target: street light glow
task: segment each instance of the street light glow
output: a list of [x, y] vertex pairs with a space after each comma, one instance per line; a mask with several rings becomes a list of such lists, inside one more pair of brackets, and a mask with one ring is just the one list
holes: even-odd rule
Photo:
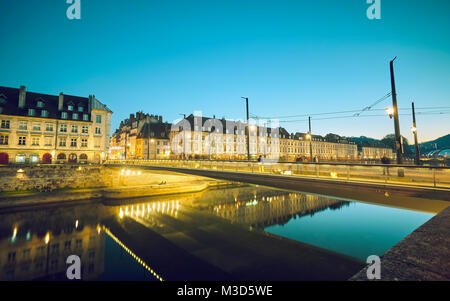
[[387, 108], [386, 109], [386, 113], [388, 114], [391, 119], [394, 113], [394, 109], [391, 107]]

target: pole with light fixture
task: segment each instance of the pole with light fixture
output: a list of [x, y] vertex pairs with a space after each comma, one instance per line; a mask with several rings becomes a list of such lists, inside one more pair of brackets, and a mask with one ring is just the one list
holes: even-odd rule
[[250, 161], [250, 147], [249, 143], [250, 139], [249, 138], [250, 134], [249, 119], [249, 110], [248, 97], [241, 97], [241, 98], [246, 100], [246, 108], [247, 126], [247, 160]]
[[420, 154], [418, 144], [417, 131], [415, 115], [415, 111], [414, 102], [412, 102], [412, 110], [413, 126], [411, 129], [414, 135], [415, 149], [415, 163], [416, 165], [420, 165]]
[[311, 125], [311, 118], [310, 116], [308, 117], [309, 123], [309, 131], [307, 137], [310, 141], [310, 161], [313, 162], [313, 157], [312, 146], [312, 142]]
[[391, 92], [393, 105], [392, 110], [390, 116], [392, 119], [391, 115], [393, 115], [394, 120], [395, 138], [395, 147], [397, 155], [397, 164], [400, 164], [399, 165], [403, 163], [402, 156], [402, 140], [400, 132], [399, 122], [396, 92], [395, 82], [394, 71], [393, 63], [397, 57], [395, 57], [390, 63], [391, 86], [392, 91]]

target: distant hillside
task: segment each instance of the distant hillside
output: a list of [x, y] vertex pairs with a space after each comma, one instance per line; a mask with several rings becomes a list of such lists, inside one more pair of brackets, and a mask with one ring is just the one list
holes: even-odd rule
[[388, 148], [388, 146], [380, 140], [363, 136], [359, 136], [361, 137], [351, 137], [347, 138], [349, 139], [355, 143], [358, 147], [358, 148], [365, 147], [373, 147]]
[[[433, 150], [440, 149], [450, 149], [450, 134], [443, 136], [431, 141], [426, 142], [422, 143], [419, 144], [419, 149], [421, 153], [425, 153]], [[411, 146], [414, 147], [414, 145]]]

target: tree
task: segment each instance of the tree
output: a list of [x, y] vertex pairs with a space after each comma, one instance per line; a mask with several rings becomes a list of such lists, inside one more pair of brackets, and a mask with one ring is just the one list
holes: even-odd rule
[[[380, 141], [388, 147], [393, 149], [393, 150], [397, 149], [395, 147], [395, 134], [389, 134], [387, 135]], [[406, 155], [410, 155], [414, 154], [410, 150], [408, 141], [405, 137], [401, 136], [402, 140], [403, 148], [403, 153]]]

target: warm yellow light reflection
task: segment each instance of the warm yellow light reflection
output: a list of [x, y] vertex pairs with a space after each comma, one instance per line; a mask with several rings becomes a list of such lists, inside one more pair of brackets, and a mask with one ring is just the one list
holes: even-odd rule
[[47, 244], [48, 244], [50, 240], [50, 233], [47, 232], [47, 233], [44, 239], [46, 245]]

